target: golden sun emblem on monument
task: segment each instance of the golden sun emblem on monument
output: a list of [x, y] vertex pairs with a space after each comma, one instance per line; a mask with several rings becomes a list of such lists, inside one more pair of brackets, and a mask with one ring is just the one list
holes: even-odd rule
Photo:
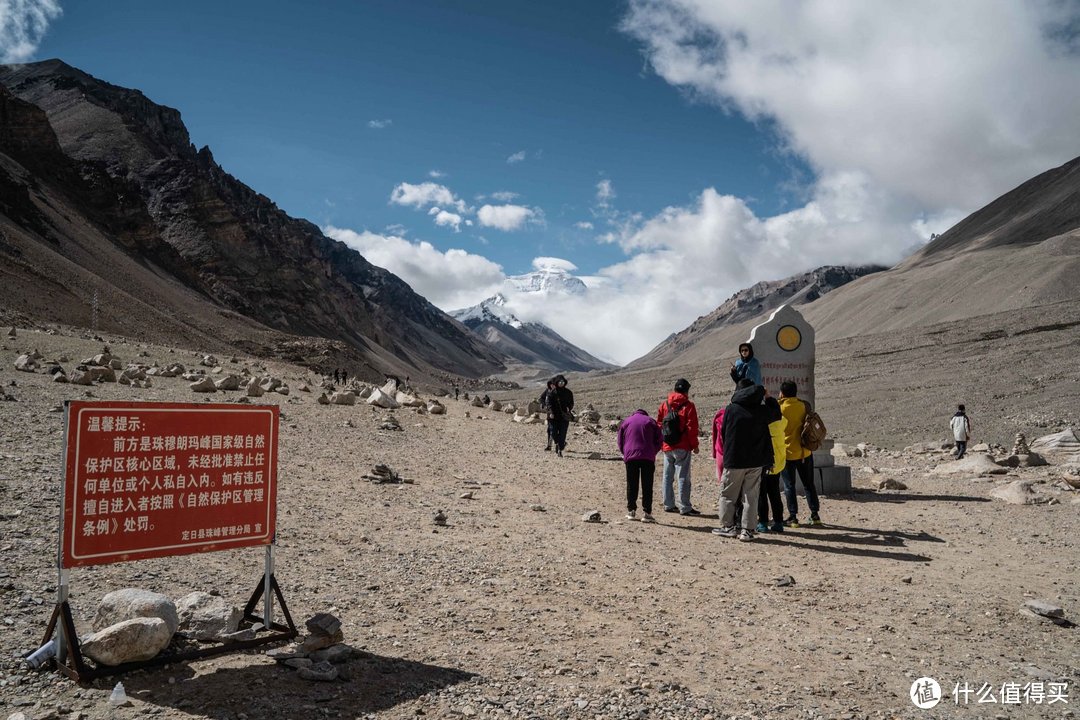
[[800, 346], [802, 339], [801, 332], [794, 326], [790, 325], [786, 325], [777, 330], [776, 341], [779, 347], [786, 351], [794, 351]]

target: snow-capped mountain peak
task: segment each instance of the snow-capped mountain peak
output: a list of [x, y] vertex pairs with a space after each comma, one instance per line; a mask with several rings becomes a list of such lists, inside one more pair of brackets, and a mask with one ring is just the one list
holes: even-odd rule
[[464, 324], [471, 326], [484, 322], [499, 322], [518, 329], [522, 327], [523, 323], [507, 309], [507, 300], [501, 292], [494, 296], [486, 299], [477, 305], [451, 312], [450, 315]]
[[544, 267], [528, 273], [507, 278], [507, 283], [520, 292], [541, 292], [580, 295], [586, 293], [587, 287], [585, 283], [565, 269], [557, 267]]

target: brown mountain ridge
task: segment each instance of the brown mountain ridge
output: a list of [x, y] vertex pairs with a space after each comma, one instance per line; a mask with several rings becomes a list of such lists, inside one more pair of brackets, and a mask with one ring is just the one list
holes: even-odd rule
[[3, 114], [0, 123], [0, 182], [4, 187], [0, 233], [5, 281], [0, 298], [9, 316], [90, 326], [92, 298], [98, 297], [100, 325], [137, 337], [222, 349], [231, 346], [258, 353], [285, 354], [313, 365], [344, 366], [373, 378], [385, 372], [482, 377], [503, 369], [502, 357], [388, 271], [369, 264], [360, 254], [329, 238], [310, 222], [290, 217], [269, 200], [230, 175], [215, 162], [209, 148], [195, 149], [177, 110], [153, 103], [138, 91], [110, 85], [58, 60], [0, 67]]

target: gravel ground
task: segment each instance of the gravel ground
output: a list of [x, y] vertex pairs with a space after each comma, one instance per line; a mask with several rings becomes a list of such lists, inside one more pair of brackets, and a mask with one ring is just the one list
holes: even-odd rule
[[[509, 416], [450, 400], [445, 417], [394, 411], [403, 431], [378, 430], [389, 411], [360, 406], [321, 406], [298, 388], [304, 370], [277, 364], [267, 370], [290, 381], [293, 394], [262, 399], [282, 406], [276, 575], [298, 622], [322, 610], [341, 617], [346, 641], [359, 651], [343, 668], [346, 679], [324, 684], [304, 681], [257, 650], [123, 676], [133, 706], [111, 710], [107, 702], [115, 678], [80, 687], [54, 673], [23, 670], [17, 657], [38, 645], [54, 600], [63, 413], [54, 411], [64, 399], [84, 398], [85, 388], [52, 383], [45, 374], [16, 372], [11, 364], [23, 348], [76, 359], [98, 352], [102, 342], [72, 335], [22, 331], [4, 343], [0, 383], [17, 401], [0, 403], [0, 714], [69, 718], [460, 717], [547, 718], [1064, 718], [1080, 700], [1080, 647], [1075, 630], [1020, 615], [1024, 601], [1038, 597], [1062, 606], [1068, 618], [1080, 619], [1077, 493], [1061, 489], [1056, 505], [1014, 506], [989, 498], [994, 486], [1023, 477], [1050, 483], [1068, 471], [1058, 466], [1014, 470], [992, 479], [928, 474], [947, 457], [868, 446], [863, 457], [849, 458], [857, 492], [823, 499], [824, 527], [793, 530], [741, 543], [712, 536], [718, 490], [710, 457], [694, 456], [694, 502], [706, 514], [688, 518], [658, 512], [656, 526], [624, 520], [623, 470], [611, 431], [574, 428], [566, 458], [543, 452], [543, 427], [512, 423]], [[135, 585], [177, 597], [195, 590], [215, 591], [241, 606], [262, 574], [260, 548], [72, 570], [73, 605], [82, 633], [105, 592]], [[955, 683], [1000, 685], [1068, 681], [1069, 704], [955, 704], [950, 696]], [[90, 388], [96, 399], [200, 401], [179, 378], [156, 380], [149, 390], [111, 384]], [[196, 364], [196, 353], [106, 338], [123, 361]], [[907, 695], [920, 676], [936, 677], [948, 697], [933, 711], [918, 710]], [[413, 484], [377, 485], [361, 478], [376, 463], [387, 463]], [[876, 491], [884, 477], [901, 480], [908, 490]], [[599, 509], [603, 522], [583, 523], [582, 512]], [[449, 518], [445, 528], [431, 522], [440, 508]], [[796, 584], [779, 588], [774, 579], [788, 574]], [[232, 368], [256, 366], [242, 357]]]

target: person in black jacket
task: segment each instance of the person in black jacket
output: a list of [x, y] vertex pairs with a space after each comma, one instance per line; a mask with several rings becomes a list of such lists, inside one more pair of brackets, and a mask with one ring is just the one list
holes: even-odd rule
[[553, 437], [557, 455], [561, 457], [566, 445], [566, 437], [574, 404], [574, 397], [572, 391], [567, 388], [567, 379], [561, 374], [554, 377], [555, 387], [548, 397], [548, 417], [553, 423]]
[[[758, 498], [762, 469], [771, 465], [773, 460], [772, 445], [768, 429], [768, 411], [762, 403], [765, 395], [765, 388], [745, 378], [740, 383], [725, 411], [721, 429], [724, 452], [724, 469], [722, 474], [719, 505], [721, 526], [712, 532], [727, 537], [736, 537], [743, 541], [753, 540], [753, 529], [757, 516]], [[741, 500], [742, 506], [742, 530], [735, 526], [735, 507]]]
[[551, 451], [554, 438], [554, 421], [550, 412], [549, 399], [552, 397], [555, 390], [555, 378], [547, 380], [546, 388], [540, 396], [538, 400], [542, 410], [547, 416], [547, 443], [544, 451]]

